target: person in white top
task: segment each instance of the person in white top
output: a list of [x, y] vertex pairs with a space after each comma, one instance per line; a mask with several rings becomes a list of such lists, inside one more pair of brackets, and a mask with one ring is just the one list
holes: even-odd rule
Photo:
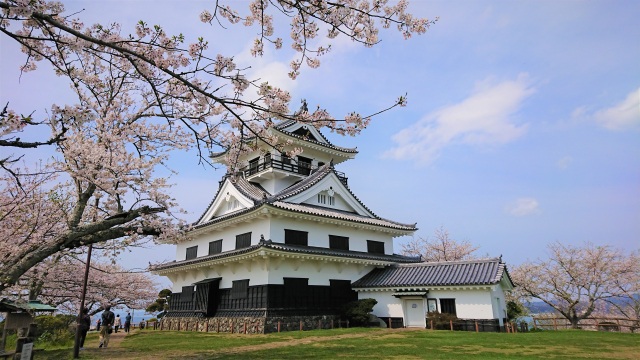
[[121, 327], [121, 319], [119, 315], [116, 315], [116, 317], [114, 323], [114, 330], [117, 334], [119, 328]]

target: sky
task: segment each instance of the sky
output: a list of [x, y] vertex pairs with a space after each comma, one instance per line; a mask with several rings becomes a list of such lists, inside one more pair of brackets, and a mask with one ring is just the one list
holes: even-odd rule
[[[251, 66], [249, 73], [292, 92], [292, 110], [305, 98], [311, 109], [320, 104], [339, 117], [355, 110], [367, 115], [391, 105], [399, 96], [408, 94], [408, 106], [380, 114], [358, 137], [343, 137], [323, 131], [335, 145], [359, 148], [357, 157], [336, 167], [349, 177], [349, 186], [359, 199], [379, 216], [405, 223], [418, 223], [417, 237], [431, 236], [436, 228], [445, 227], [453, 238], [479, 245], [478, 255], [500, 256], [510, 265], [546, 257], [546, 245], [556, 241], [577, 246], [587, 242], [633, 251], [640, 248], [640, 24], [640, 1], [412, 1], [408, 9], [416, 16], [440, 19], [424, 34], [405, 41], [397, 30], [381, 30], [379, 44], [368, 49], [342, 38], [332, 44], [332, 52], [322, 57], [319, 69], [304, 68], [297, 81], [287, 79], [288, 63], [295, 57], [292, 50], [269, 51], [259, 60], [248, 54], [256, 31], [236, 25], [222, 29], [198, 22], [198, 14], [212, 5], [214, 1], [63, 1], [68, 11], [78, 13], [86, 24], [120, 22], [129, 33], [138, 20], [162, 25], [168, 33], [183, 33], [189, 40], [202, 36], [209, 40], [212, 53], [232, 54], [239, 65]], [[24, 58], [15, 43], [0, 34], [0, 100], [25, 113], [43, 114], [52, 104], [74, 102], [63, 79], [56, 78], [45, 67], [20, 77], [18, 69]], [[225, 170], [202, 167], [193, 153], [174, 155], [170, 165], [180, 173], [173, 178], [172, 194], [188, 212], [186, 219], [194, 222], [213, 198]], [[175, 260], [175, 248], [166, 244], [136, 251], [123, 257], [125, 267], [146, 267], [148, 262]], [[246, 1], [233, 1], [243, 11]], [[398, 253], [405, 238], [395, 241]]]

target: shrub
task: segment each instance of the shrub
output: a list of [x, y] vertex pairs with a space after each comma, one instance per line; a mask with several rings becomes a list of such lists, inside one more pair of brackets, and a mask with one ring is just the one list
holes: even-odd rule
[[433, 321], [433, 325], [435, 329], [450, 329], [450, 321], [454, 321], [458, 319], [456, 315], [445, 313], [433, 312], [429, 312], [427, 315], [428, 321]]
[[362, 299], [348, 303], [343, 307], [342, 312], [343, 317], [347, 319], [351, 325], [355, 326], [359, 326], [368, 325], [371, 312], [373, 311], [373, 307], [377, 304], [377, 300], [369, 298], [365, 299]]
[[59, 314], [54, 316], [50, 315], [43, 315], [35, 317], [35, 323], [37, 324], [36, 341], [41, 344], [43, 343], [47, 343], [55, 345], [63, 345], [73, 342], [75, 333], [75, 322], [76, 316], [72, 315], [63, 315]]

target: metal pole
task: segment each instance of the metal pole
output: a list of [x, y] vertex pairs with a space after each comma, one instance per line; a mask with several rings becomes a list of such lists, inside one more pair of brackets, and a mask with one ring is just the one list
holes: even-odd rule
[[92, 243], [88, 247], [88, 251], [84, 276], [82, 293], [81, 294], [81, 303], [78, 317], [77, 322], [76, 332], [74, 345], [73, 356], [74, 360], [79, 358], [80, 338], [80, 323], [84, 308], [85, 304], [85, 300], [87, 288], [89, 270], [90, 268], [90, 262], [92, 250]]

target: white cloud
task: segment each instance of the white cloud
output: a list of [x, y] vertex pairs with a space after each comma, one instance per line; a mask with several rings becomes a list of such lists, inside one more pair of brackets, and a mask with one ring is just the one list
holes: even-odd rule
[[600, 110], [594, 113], [593, 118], [602, 126], [610, 130], [623, 130], [640, 126], [640, 87], [630, 93], [624, 100], [612, 107]]
[[520, 109], [525, 99], [535, 92], [534, 88], [530, 84], [530, 80], [527, 74], [520, 74], [516, 79], [494, 84], [490, 78], [478, 84], [470, 96], [457, 104], [451, 105], [426, 115], [419, 121], [395, 134], [392, 139], [398, 145], [384, 153], [385, 157], [397, 159], [413, 159], [420, 164], [426, 164], [434, 160], [444, 148], [453, 144], [480, 145], [491, 145], [508, 143], [523, 135], [527, 129], [527, 124], [518, 125], [514, 121], [514, 116]]
[[534, 198], [519, 198], [514, 201], [506, 206], [506, 211], [511, 215], [520, 217], [540, 212], [539, 211], [539, 205], [538, 201]]
[[567, 169], [573, 160], [574, 159], [570, 156], [565, 156], [558, 160], [556, 164], [558, 168], [562, 170]]

